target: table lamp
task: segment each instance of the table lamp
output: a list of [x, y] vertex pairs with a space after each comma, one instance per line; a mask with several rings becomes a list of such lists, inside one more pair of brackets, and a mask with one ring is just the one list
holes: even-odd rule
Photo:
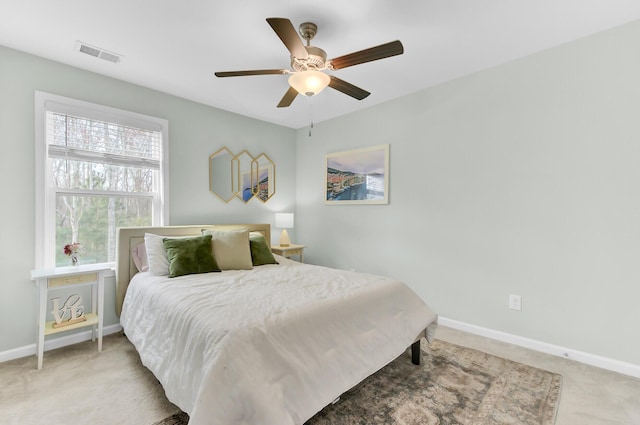
[[279, 245], [285, 247], [290, 245], [290, 240], [286, 229], [294, 227], [294, 213], [276, 213], [275, 218], [275, 227], [282, 228]]

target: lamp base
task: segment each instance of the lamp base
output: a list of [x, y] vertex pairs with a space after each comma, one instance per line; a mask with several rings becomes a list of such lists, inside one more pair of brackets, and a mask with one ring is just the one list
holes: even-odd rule
[[287, 232], [286, 229], [283, 229], [281, 234], [280, 239], [279, 245], [284, 247], [288, 247], [290, 244], [290, 240]]

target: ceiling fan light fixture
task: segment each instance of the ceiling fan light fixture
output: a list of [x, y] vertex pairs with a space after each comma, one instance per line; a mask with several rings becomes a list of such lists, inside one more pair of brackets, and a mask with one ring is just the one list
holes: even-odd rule
[[330, 84], [330, 77], [326, 74], [322, 72], [314, 70], [307, 70], [305, 71], [300, 71], [292, 74], [288, 79], [289, 85], [295, 89], [300, 94], [310, 97], [319, 93]]

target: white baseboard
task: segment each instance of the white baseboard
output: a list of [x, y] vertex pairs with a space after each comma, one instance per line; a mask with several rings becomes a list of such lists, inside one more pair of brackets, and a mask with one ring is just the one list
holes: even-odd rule
[[[552, 344], [499, 331], [439, 316], [438, 321], [441, 325], [473, 334], [508, 343], [541, 352], [565, 358], [638, 378], [640, 378], [640, 365], [625, 362]], [[91, 339], [91, 331], [89, 330], [45, 341], [45, 351], [89, 340]], [[0, 352], [0, 362], [7, 361], [36, 354], [36, 343]], [[103, 334], [107, 335], [119, 332], [123, 329], [119, 324], [104, 327]]]
[[438, 321], [441, 325], [473, 334], [508, 343], [537, 351], [569, 359], [593, 366], [638, 378], [640, 378], [640, 365], [625, 362], [552, 344], [515, 335], [470, 324], [439, 316]]
[[[91, 340], [91, 330], [74, 333], [69, 335], [56, 338], [52, 338], [45, 341], [44, 351], [50, 350], [77, 343]], [[0, 352], [0, 362], [3, 362], [32, 355], [36, 355], [36, 343]], [[123, 329], [119, 324], [115, 324], [103, 327], [103, 336], [119, 332]]]

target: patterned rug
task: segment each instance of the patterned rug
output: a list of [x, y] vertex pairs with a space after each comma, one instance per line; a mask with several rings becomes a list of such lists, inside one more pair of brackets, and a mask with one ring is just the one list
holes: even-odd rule
[[[560, 375], [501, 358], [475, 350], [436, 340], [430, 345], [423, 343], [421, 366], [411, 364], [409, 353], [401, 356], [353, 389], [342, 395], [338, 403], [328, 406], [308, 421], [305, 425], [487, 425], [507, 424], [528, 425], [554, 425], [560, 393], [562, 379]], [[180, 412], [153, 425], [186, 425], [189, 417], [184, 413]]]

